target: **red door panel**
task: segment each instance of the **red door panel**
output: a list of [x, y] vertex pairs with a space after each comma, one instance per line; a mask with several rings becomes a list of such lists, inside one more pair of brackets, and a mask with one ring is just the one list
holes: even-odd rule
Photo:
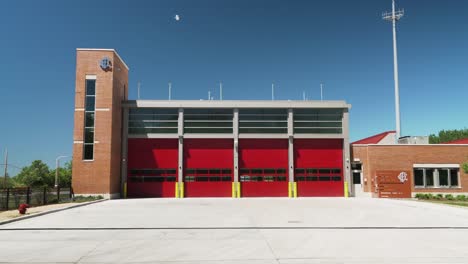
[[177, 180], [178, 154], [178, 144], [177, 139], [133, 139], [128, 139], [128, 166], [127, 193], [128, 197], [175, 197], [175, 183]]
[[241, 139], [239, 142], [239, 180], [241, 183], [241, 197], [288, 197], [288, 141], [285, 139]]
[[297, 188], [298, 196], [309, 197], [335, 197], [344, 196], [343, 161], [343, 141], [340, 139], [294, 139], [295, 171], [295, 180], [297, 183]]
[[184, 189], [186, 197], [231, 197], [232, 193], [233, 159], [233, 139], [184, 139], [184, 166], [185, 170], [184, 177]]

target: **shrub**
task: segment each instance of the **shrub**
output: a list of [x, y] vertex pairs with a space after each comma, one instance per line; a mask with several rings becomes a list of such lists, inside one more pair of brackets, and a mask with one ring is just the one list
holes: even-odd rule
[[426, 199], [427, 199], [429, 200], [434, 199], [434, 195], [430, 193], [426, 194]]
[[454, 196], [451, 194], [447, 194], [446, 196], [445, 194], [445, 199], [450, 200], [454, 200]]
[[456, 199], [460, 201], [464, 201], [467, 200], [467, 196], [465, 195], [457, 195]]
[[442, 200], [443, 199], [443, 195], [442, 194], [438, 194], [434, 196], [434, 199], [438, 200]]
[[420, 199], [424, 199], [423, 196], [424, 198], [424, 194], [421, 193], [417, 193], [415, 196], [415, 198]]

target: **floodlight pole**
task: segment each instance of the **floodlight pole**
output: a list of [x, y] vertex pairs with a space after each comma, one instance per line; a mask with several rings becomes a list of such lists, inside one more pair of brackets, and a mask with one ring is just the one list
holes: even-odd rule
[[58, 186], [58, 182], [59, 170], [59, 161], [60, 159], [68, 157], [69, 156], [58, 156], [56, 159], [56, 166], [55, 181], [55, 188], [59, 187]]
[[6, 188], [7, 188], [7, 178], [8, 172], [7, 174], [8, 168], [8, 151], [6, 148], [5, 153], [5, 159], [4, 176], [4, 183], [3, 187]]
[[395, 0], [392, 0], [392, 13], [383, 13], [383, 19], [392, 22], [393, 34], [393, 38], [394, 72], [395, 98], [396, 123], [396, 139], [397, 143], [401, 135], [400, 107], [399, 90], [398, 68], [397, 49], [396, 23], [404, 14], [404, 10], [400, 10], [396, 11], [395, 6]]

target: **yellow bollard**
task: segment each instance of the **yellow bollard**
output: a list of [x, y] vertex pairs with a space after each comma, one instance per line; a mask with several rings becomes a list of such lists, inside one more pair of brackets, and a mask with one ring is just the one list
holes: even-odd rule
[[123, 198], [126, 199], [127, 197], [127, 182], [125, 182], [123, 188]]
[[232, 198], [237, 198], [237, 184], [236, 182], [232, 182]]
[[293, 194], [294, 198], [297, 198], [298, 197], [297, 192], [297, 182], [293, 182]]
[[349, 197], [348, 187], [348, 183], [346, 180], [344, 183], [344, 197], [347, 198]]
[[237, 198], [241, 198], [241, 186], [240, 182], [237, 182], [237, 186], [236, 191], [237, 189], [236, 195], [237, 193]]
[[179, 198], [184, 198], [184, 182], [180, 182], [179, 185]]
[[179, 193], [178, 182], [175, 182], [175, 198], [179, 198]]

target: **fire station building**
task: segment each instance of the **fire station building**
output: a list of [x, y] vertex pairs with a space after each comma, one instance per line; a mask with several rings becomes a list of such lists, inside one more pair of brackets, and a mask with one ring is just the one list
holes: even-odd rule
[[468, 161], [468, 143], [463, 141], [446, 144], [411, 143], [411, 137], [395, 145], [395, 133], [390, 131], [349, 144], [349, 111], [351, 106], [343, 101], [288, 101], [192, 100], [128, 100], [128, 67], [113, 49], [77, 49], [72, 186], [76, 195], [102, 195], [109, 198], [128, 197], [235, 197], [341, 197], [345, 196], [410, 197], [419, 192], [468, 194], [468, 175], [462, 168], [462, 164]]
[[348, 196], [346, 185], [350, 179], [350, 166], [348, 126], [350, 105], [343, 101], [267, 101], [201, 100], [128, 100], [128, 67], [114, 50], [96, 49], [77, 49], [73, 163], [73, 187], [76, 194], [87, 195], [100, 194], [106, 197], [265, 197], [279, 197]]

